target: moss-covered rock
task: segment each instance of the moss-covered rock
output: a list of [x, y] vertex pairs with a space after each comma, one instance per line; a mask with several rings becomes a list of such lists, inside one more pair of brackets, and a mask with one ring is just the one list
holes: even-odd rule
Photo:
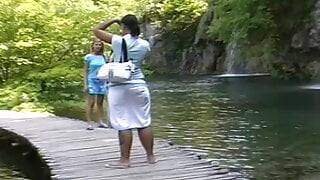
[[[303, 1], [295, 0], [289, 2], [273, 0], [267, 3], [253, 1], [249, 3], [238, 3], [234, 2], [216, 1], [213, 5], [213, 1], [209, 1], [209, 5], [207, 10], [197, 22], [186, 31], [182, 31], [178, 33], [171, 34], [159, 27], [154, 39], [153, 51], [147, 63], [153, 68], [163, 72], [172, 72], [186, 74], [225, 73], [246, 73], [269, 72], [278, 77], [285, 78], [315, 78], [319, 77], [320, 47], [320, 1], [314, 0]], [[234, 17], [229, 20], [233, 23], [221, 24], [222, 20], [215, 17], [219, 12], [213, 12], [216, 10], [224, 10], [229, 11], [235, 8]], [[220, 34], [225, 36], [217, 37], [218, 33], [212, 33], [212, 29], [221, 31], [226, 28], [232, 33], [227, 34], [222, 32]], [[231, 34], [242, 30], [246, 30], [244, 36], [236, 36]], [[217, 3], [224, 3], [228, 8], [217, 9]], [[246, 16], [247, 20], [244, 22], [242, 17], [237, 15], [241, 10]], [[225, 27], [215, 28], [211, 28], [218, 25]], [[268, 24], [262, 25], [260, 20]], [[244, 9], [239, 6], [246, 6]], [[256, 14], [261, 11], [262, 14]], [[250, 8], [246, 7], [250, 4]], [[248, 10], [248, 14], [244, 13]]]

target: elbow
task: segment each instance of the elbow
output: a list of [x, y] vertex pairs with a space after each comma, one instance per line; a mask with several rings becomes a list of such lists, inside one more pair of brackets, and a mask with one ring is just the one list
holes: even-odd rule
[[92, 34], [95, 34], [96, 35], [99, 30], [98, 28], [94, 28], [90, 30], [94, 33]]

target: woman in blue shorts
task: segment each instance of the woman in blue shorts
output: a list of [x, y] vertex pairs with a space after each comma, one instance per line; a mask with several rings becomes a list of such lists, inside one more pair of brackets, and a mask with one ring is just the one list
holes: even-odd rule
[[106, 82], [97, 78], [97, 72], [101, 66], [108, 62], [107, 56], [103, 55], [104, 49], [103, 42], [97, 39], [92, 43], [91, 48], [91, 53], [86, 55], [84, 58], [85, 62], [84, 73], [84, 90], [87, 94], [87, 98], [86, 117], [88, 124], [87, 130], [94, 130], [93, 115], [94, 106], [96, 103], [97, 109], [97, 121], [100, 125], [98, 127], [102, 128], [106, 128], [108, 127], [103, 121], [104, 114], [103, 109], [103, 101], [107, 90], [107, 86]]

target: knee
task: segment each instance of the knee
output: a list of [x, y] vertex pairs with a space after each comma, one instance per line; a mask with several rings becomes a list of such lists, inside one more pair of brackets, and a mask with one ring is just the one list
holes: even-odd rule
[[103, 108], [103, 102], [97, 102], [96, 106], [97, 104], [97, 108]]
[[90, 109], [93, 109], [94, 107], [94, 102], [90, 103], [89, 102], [87, 107]]

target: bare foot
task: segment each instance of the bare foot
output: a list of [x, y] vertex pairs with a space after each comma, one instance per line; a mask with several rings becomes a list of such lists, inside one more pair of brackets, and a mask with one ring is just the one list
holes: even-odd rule
[[157, 163], [157, 159], [152, 155], [153, 156], [149, 156], [147, 157], [147, 161], [149, 164], [153, 164]]
[[118, 161], [114, 161], [110, 162], [106, 164], [105, 163], [105, 167], [109, 168], [124, 169], [125, 169], [130, 167], [130, 163], [125, 163]]

